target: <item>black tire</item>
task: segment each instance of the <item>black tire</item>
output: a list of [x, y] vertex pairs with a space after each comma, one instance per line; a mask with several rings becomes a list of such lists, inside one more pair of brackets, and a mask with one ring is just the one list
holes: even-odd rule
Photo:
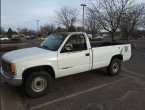
[[115, 58], [113, 59], [112, 59], [108, 67], [107, 66], [107, 71], [109, 75], [113, 76], [118, 75], [121, 69], [121, 60]]
[[48, 93], [51, 83], [51, 78], [50, 74], [46, 71], [42, 70], [37, 70], [39, 71], [35, 71], [30, 74], [26, 79], [24, 83], [24, 88], [27, 95], [34, 98], [36, 97], [40, 97], [46, 95]]

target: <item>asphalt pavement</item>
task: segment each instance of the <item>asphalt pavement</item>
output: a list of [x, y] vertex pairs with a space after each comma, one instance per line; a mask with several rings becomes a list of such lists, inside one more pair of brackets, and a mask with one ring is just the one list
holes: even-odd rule
[[[0, 94], [1, 106], [1, 110], [145, 110], [145, 40], [139, 40], [135, 41], [130, 41], [135, 44], [136, 48], [136, 49], [132, 51], [133, 56], [131, 60], [122, 64], [122, 69], [119, 75], [112, 77], [107, 75], [105, 68], [100, 69], [78, 74], [65, 77], [56, 79], [53, 82], [50, 92], [45, 96], [39, 98], [35, 98], [33, 99], [26, 96], [23, 90], [23, 87], [14, 87], [6, 83], [5, 82], [1, 76]], [[26, 47], [33, 46], [33, 41], [28, 41]], [[34, 44], [37, 45], [37, 43]]]

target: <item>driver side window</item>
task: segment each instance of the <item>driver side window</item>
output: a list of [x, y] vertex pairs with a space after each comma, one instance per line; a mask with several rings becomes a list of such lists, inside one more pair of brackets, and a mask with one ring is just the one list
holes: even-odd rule
[[78, 51], [87, 50], [86, 41], [84, 35], [74, 35], [70, 36], [70, 37], [65, 45], [63, 49], [63, 53], [68, 52], [73, 52]]

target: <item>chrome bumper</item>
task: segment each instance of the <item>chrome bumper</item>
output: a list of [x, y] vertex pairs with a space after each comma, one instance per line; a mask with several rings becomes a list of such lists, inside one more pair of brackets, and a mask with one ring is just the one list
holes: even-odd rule
[[4, 72], [2, 68], [2, 66], [0, 71], [1, 73], [2, 78], [3, 76], [4, 81], [10, 84], [15, 86], [19, 86], [22, 85], [22, 79], [16, 79], [16, 78], [12, 76], [13, 77], [9, 77], [5, 74], [8, 74]]

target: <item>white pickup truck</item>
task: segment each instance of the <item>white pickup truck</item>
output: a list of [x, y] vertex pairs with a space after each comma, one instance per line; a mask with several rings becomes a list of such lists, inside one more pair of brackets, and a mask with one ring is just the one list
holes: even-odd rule
[[74, 74], [92, 70], [104, 67], [107, 67], [107, 72], [111, 75], [117, 75], [119, 72], [121, 68], [121, 62], [129, 60], [131, 57], [131, 46], [130, 44], [108, 43], [102, 43], [98, 44], [94, 42], [95, 43], [90, 43], [86, 33], [82, 32], [70, 32], [66, 33], [58, 33], [52, 34], [45, 39], [39, 47], [35, 47], [17, 50], [9, 52], [3, 55], [2, 58], [1, 75], [5, 78], [7, 82], [13, 85], [20, 85], [24, 84], [24, 88], [27, 94], [28, 95], [32, 97], [38, 97], [47, 94], [51, 83], [51, 79], [53, 78], [57, 78]]

